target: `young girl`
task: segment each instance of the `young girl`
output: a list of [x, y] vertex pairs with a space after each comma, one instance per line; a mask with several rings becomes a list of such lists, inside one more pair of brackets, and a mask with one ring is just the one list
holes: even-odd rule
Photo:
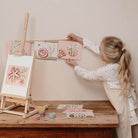
[[[90, 41], [85, 38], [84, 39], [74, 34], [69, 34], [68, 37], [71, 40], [76, 41], [80, 43], [85, 47], [89, 49], [97, 54], [99, 54], [102, 60], [108, 64], [94, 71], [89, 71], [79, 66], [78, 65], [75, 61], [71, 60], [66, 60], [66, 61], [69, 65], [73, 66], [76, 73], [83, 78], [89, 80], [99, 80], [103, 81], [103, 83], [107, 96], [112, 104], [116, 110], [118, 114], [120, 123], [118, 128], [117, 129], [117, 134], [118, 138], [132, 138], [131, 129], [131, 125], [133, 125], [138, 124], [137, 118], [135, 112], [136, 107], [134, 104], [133, 105], [135, 96], [132, 97], [132, 92], [134, 96], [134, 92], [132, 88], [130, 94], [130, 82], [129, 80], [131, 73], [129, 68], [131, 59], [130, 54], [125, 48], [123, 43], [119, 38], [111, 36], [103, 38], [101, 42], [100, 46], [98, 46], [94, 44]], [[129, 99], [128, 97], [129, 94]], [[130, 118], [131, 115], [131, 120]]]

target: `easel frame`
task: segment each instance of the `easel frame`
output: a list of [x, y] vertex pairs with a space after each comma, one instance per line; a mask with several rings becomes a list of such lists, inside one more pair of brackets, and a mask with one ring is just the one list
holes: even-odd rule
[[[0, 96], [1, 94], [1, 109], [0, 113], [9, 113], [13, 114], [20, 115], [24, 118], [26, 118], [32, 115], [37, 113], [38, 111], [38, 109], [35, 109], [36, 108], [35, 104], [34, 106], [33, 104], [29, 90], [30, 90], [31, 81], [32, 75], [32, 70], [34, 62], [34, 59], [35, 53], [33, 53], [33, 61], [32, 65], [31, 72], [29, 80], [29, 82], [27, 90], [26, 97], [15, 95], [1, 93]], [[28, 21], [29, 17], [29, 13], [26, 13], [25, 18], [24, 26], [23, 37], [21, 43], [21, 48], [17, 49], [16, 53], [15, 54], [17, 53], [18, 56], [22, 55], [23, 56], [24, 56], [24, 52], [23, 54], [25, 42], [27, 30]], [[20, 106], [20, 105], [24, 106], [24, 112], [15, 111], [11, 111], [11, 109], [15, 108]], [[8, 102], [12, 103], [12, 104], [6, 107], [6, 102]], [[30, 107], [34, 108], [34, 109], [35, 110], [29, 111], [29, 109]]]

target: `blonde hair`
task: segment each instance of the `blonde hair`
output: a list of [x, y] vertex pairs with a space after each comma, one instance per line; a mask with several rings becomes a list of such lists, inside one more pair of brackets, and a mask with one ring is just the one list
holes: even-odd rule
[[120, 95], [121, 93], [121, 95], [127, 92], [127, 91], [130, 87], [130, 80], [131, 72], [129, 68], [131, 60], [131, 57], [129, 51], [124, 48], [124, 45], [122, 41], [118, 38], [113, 36], [111, 36], [103, 38], [101, 45], [102, 46], [102, 50], [103, 54], [107, 56], [109, 64], [110, 63], [119, 63], [120, 66], [119, 67], [118, 73], [120, 81], [122, 88]]

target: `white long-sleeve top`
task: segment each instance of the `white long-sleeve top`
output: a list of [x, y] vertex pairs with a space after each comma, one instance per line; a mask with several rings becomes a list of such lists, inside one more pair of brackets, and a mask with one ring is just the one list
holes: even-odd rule
[[[75, 68], [74, 69], [77, 74], [83, 78], [89, 80], [96, 80], [107, 81], [108, 85], [109, 83], [110, 88], [114, 88], [121, 89], [121, 86], [119, 80], [118, 72], [119, 64], [117, 63], [113, 64], [108, 64], [105, 66], [101, 67], [96, 70], [90, 70], [90, 71], [83, 68], [79, 66], [75, 66]], [[83, 40], [83, 47], [85, 47], [89, 49], [95, 53], [99, 55], [100, 52], [99, 47], [100, 46], [96, 45], [89, 40], [85, 38]]]

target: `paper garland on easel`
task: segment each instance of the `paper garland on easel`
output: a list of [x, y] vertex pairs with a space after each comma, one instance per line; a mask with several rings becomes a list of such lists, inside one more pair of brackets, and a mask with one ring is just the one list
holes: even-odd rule
[[[37, 59], [41, 59], [48, 60], [46, 59], [56, 60], [57, 58], [64, 59], [70, 59], [79, 60], [81, 59], [82, 49], [82, 45], [76, 42], [72, 41], [59, 41], [58, 43], [48, 42], [36, 41], [32, 44], [28, 42], [25, 45], [25, 55], [29, 56], [33, 50], [36, 52], [36, 57]], [[14, 52], [16, 48], [20, 48], [21, 46], [21, 42], [11, 41], [9, 41], [8, 44], [8, 53], [13, 54], [14, 54]]]

